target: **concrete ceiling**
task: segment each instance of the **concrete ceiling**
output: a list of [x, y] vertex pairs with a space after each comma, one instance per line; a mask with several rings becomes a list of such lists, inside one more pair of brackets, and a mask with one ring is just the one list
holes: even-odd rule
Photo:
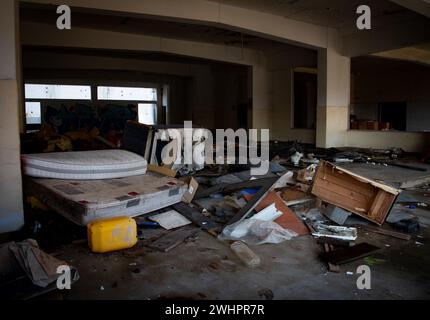
[[[93, 11], [80, 11], [74, 8], [73, 15], [73, 26], [94, 29], [134, 34], [141, 34], [162, 37], [195, 41], [247, 48], [257, 50], [271, 50], [278, 51], [284, 49], [298, 48], [287, 44], [244, 33], [212, 26], [171, 21], [153, 19], [146, 17], [116, 15], [112, 13]], [[51, 24], [56, 20], [58, 16], [55, 11], [55, 8], [51, 6], [22, 3], [20, 13], [21, 22], [34, 22]]]
[[420, 16], [419, 14], [388, 0], [332, 0], [328, 1], [314, 0], [211, 0], [216, 2], [245, 8], [282, 16], [287, 18], [338, 29], [342, 35], [358, 32], [355, 24], [357, 17], [356, 10], [359, 5], [367, 4], [372, 8], [372, 22], [373, 28], [378, 28], [411, 20]]

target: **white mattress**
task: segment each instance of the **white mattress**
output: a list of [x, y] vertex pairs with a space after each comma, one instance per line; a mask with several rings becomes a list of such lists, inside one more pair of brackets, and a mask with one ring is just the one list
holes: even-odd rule
[[123, 216], [137, 216], [175, 204], [181, 201], [184, 194], [188, 188], [187, 184], [174, 178], [149, 173], [144, 175], [114, 179], [73, 181], [69, 180], [53, 179], [25, 178], [24, 183], [26, 195], [34, 196], [51, 208], [77, 224], [85, 225], [95, 220]]
[[95, 151], [61, 152], [21, 155], [23, 174], [34, 177], [61, 179], [70, 179], [81, 180], [118, 178], [146, 174], [147, 161], [141, 156], [125, 150], [99, 150]]

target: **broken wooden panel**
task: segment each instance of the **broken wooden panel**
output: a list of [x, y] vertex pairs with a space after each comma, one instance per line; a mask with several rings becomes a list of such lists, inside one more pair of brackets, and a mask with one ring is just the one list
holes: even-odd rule
[[275, 203], [276, 208], [284, 214], [274, 221], [284, 228], [291, 230], [295, 232], [299, 235], [305, 235], [309, 234], [309, 230], [304, 224], [288, 206], [284, 202], [273, 190], [267, 194], [255, 208], [256, 211], [258, 212], [262, 210], [272, 204]]
[[321, 161], [315, 176], [312, 188], [312, 194], [327, 202], [354, 213], [366, 219], [379, 225], [383, 224], [388, 214], [400, 191], [394, 188], [358, 175], [335, 165], [325, 161]]

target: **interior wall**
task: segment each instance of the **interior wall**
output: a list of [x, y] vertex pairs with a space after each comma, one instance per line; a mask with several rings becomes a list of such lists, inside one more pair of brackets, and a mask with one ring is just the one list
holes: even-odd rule
[[275, 140], [286, 141], [296, 140], [305, 143], [315, 143], [316, 133], [315, 129], [298, 129], [294, 128], [293, 119], [294, 88], [293, 85], [293, 72], [295, 68], [311, 68], [315, 69], [317, 66], [317, 51], [296, 47], [289, 50], [284, 50], [280, 49], [272, 51], [266, 55], [266, 63], [269, 75], [269, 83], [270, 89], [268, 95], [268, 100], [271, 105], [271, 120], [270, 124], [271, 132], [271, 139]]
[[411, 132], [418, 131], [430, 131], [430, 122], [422, 119], [429, 119], [430, 113], [430, 92], [429, 88], [430, 78], [430, 67], [409, 62], [404, 62], [381, 58], [372, 58], [360, 58], [353, 60], [351, 107], [351, 114], [355, 115], [357, 119], [368, 120], [378, 120], [378, 104], [384, 102], [407, 102], [407, 107], [406, 130]]
[[430, 147], [430, 134], [426, 133], [402, 132], [369, 131], [348, 130], [346, 139], [348, 147], [367, 148], [387, 149], [392, 148], [401, 148], [407, 152], [413, 152], [422, 153]]

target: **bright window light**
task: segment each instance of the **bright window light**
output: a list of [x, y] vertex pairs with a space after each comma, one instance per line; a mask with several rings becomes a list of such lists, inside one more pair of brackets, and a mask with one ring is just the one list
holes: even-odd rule
[[26, 119], [26, 123], [29, 124], [41, 124], [41, 103], [39, 102], [25, 102]]
[[157, 90], [154, 88], [149, 88], [127, 87], [108, 87], [100, 86], [97, 88], [98, 100], [114, 100], [137, 101], [157, 101]]
[[82, 100], [91, 100], [91, 86], [65, 85], [39, 84], [25, 84], [25, 99], [59, 99]]
[[154, 125], [156, 122], [156, 111], [157, 109], [156, 104], [145, 103], [142, 103], [138, 104], [138, 119], [139, 123], [140, 123], [148, 125]]

